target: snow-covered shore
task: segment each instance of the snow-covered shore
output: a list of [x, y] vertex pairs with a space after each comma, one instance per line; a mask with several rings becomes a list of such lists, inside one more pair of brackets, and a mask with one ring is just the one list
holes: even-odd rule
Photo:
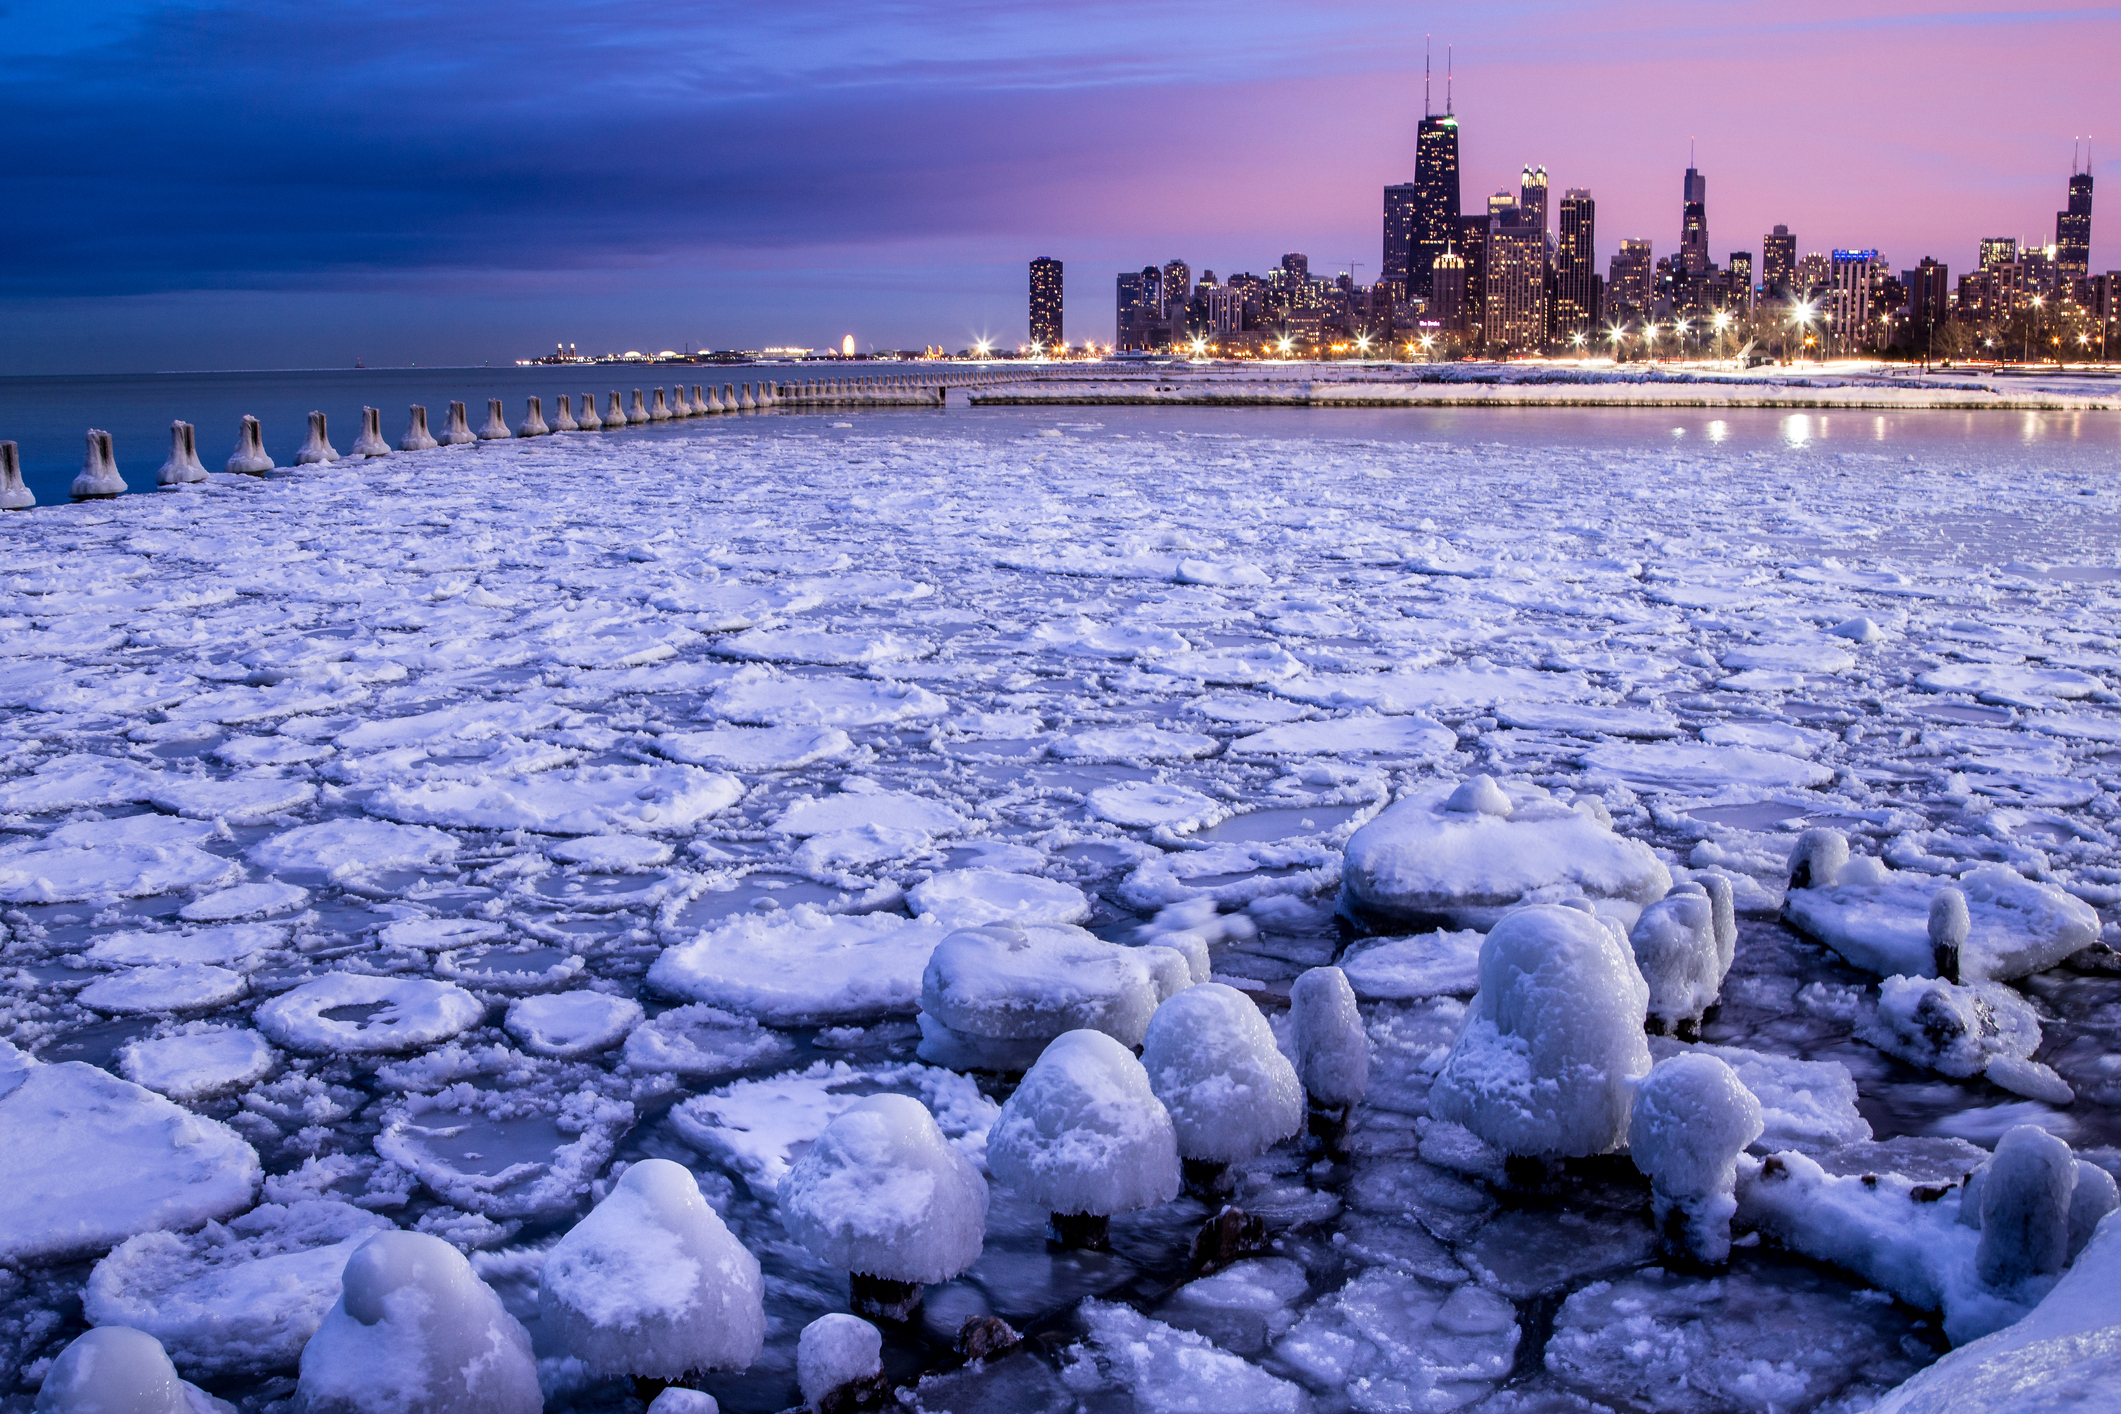
[[[1592, 447], [1300, 439], [1017, 409], [956, 423], [889, 413], [715, 421], [683, 435], [495, 442], [10, 516], [0, 534], [0, 1176], [0, 1411], [16, 1414], [87, 1322], [148, 1329], [188, 1379], [264, 1413], [286, 1407], [303, 1343], [328, 1319], [351, 1357], [340, 1272], [383, 1227], [449, 1241], [527, 1330], [546, 1409], [634, 1410], [634, 1385], [586, 1366], [540, 1287], [549, 1253], [642, 1160], [675, 1159], [764, 1273], [764, 1346], [748, 1372], [703, 1381], [728, 1411], [793, 1405], [801, 1330], [850, 1303], [849, 1272], [793, 1237], [778, 1204], [827, 1125], [875, 1092], [914, 1097], [990, 1192], [981, 1255], [888, 1340], [927, 1411], [1137, 1409], [1861, 1409], [1944, 1352], [1943, 1316], [1892, 1264], [1925, 1239], [1965, 1268], [1964, 1178], [2013, 1125], [2044, 1126], [2095, 1168], [2121, 1172], [2121, 988], [2102, 949], [2009, 982], [2067, 1099], [1922, 1067], [1881, 1046], [1881, 982], [1777, 920], [1800, 828], [1842, 829], [1871, 877], [1909, 894], [1998, 868], [2092, 906], [2109, 941], [2121, 895], [2121, 503], [2107, 446], [1950, 442]], [[1612, 918], [1697, 875], [1728, 880], [1740, 915], [1733, 964], [1699, 1042], [1654, 1037], [1650, 1055], [1713, 1055], [1758, 1096], [1765, 1129], [1742, 1161], [1738, 1240], [1727, 1271], [1692, 1275], [1660, 1254], [1649, 1184], [1623, 1156], [1597, 1155], [1531, 1184], [1429, 1102], [1468, 1013], [1498, 860], [1481, 859], [1451, 926], [1342, 923], [1343, 863], [1383, 853], [1351, 842], [1395, 802], [1424, 809], [1482, 773], [1636, 871], [1596, 897]], [[1232, 1165], [1234, 1196], [1273, 1243], [1191, 1282], [1188, 1250], [1212, 1209], [1191, 1196], [1111, 1217], [1112, 1253], [1049, 1252], [1046, 1208], [998, 1177], [986, 1150], [1012, 1084], [950, 1058], [927, 967], [944, 937], [1002, 920], [1066, 941], [1067, 968], [970, 974], [984, 986], [1029, 976], [1056, 1013], [1118, 998], [1136, 1026], [1197, 954], [1295, 1044], [1284, 999], [1302, 971], [1341, 961], [1359, 997], [1369, 1074], [1341, 1162], [1287, 1142]], [[1008, 1358], [959, 1368], [950, 1346], [971, 1317], [1051, 1337]], [[572, 1266], [571, 1302], [607, 1296]]]

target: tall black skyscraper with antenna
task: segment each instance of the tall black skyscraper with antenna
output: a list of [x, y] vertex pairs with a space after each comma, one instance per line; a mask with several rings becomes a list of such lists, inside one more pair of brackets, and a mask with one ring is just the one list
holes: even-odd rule
[[2089, 277], [2090, 230], [2092, 209], [2093, 185], [2088, 152], [2083, 157], [2083, 170], [2079, 172], [2077, 155], [2073, 153], [2072, 175], [2069, 183], [2066, 209], [2056, 214], [2056, 273], [2064, 281], [2084, 280]]
[[1680, 255], [1686, 274], [1695, 277], [1702, 276], [1710, 263], [1706, 217], [1706, 180], [1695, 166], [1691, 142], [1689, 164], [1684, 180]]
[[1425, 59], [1424, 114], [1417, 129], [1417, 166], [1415, 182], [1385, 188], [1384, 254], [1386, 279], [1403, 279], [1411, 297], [1426, 299], [1432, 295], [1431, 271], [1436, 258], [1452, 248], [1457, 239], [1460, 210], [1458, 127], [1452, 108], [1452, 65], [1447, 47], [1447, 96], [1444, 114], [1435, 114]]

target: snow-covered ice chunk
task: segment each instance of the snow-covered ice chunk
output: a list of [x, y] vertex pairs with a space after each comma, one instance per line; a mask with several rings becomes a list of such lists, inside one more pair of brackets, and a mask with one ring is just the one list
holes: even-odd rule
[[1255, 1004], [1236, 989], [1213, 982], [1189, 987], [1161, 1004], [1148, 1025], [1141, 1058], [1152, 1088], [1169, 1113], [1182, 1159], [1226, 1165], [1251, 1158], [1296, 1133], [1303, 1123], [1303, 1092], [1293, 1067], [1276, 1046], [1273, 1032]]
[[1456, 733], [1424, 717], [1408, 715], [1391, 717], [1355, 716], [1289, 723], [1270, 727], [1232, 742], [1229, 752], [1237, 756], [1304, 756], [1321, 755], [1337, 757], [1372, 755], [1426, 759], [1440, 756], [1456, 749]]
[[268, 1203], [190, 1236], [155, 1231], [130, 1238], [94, 1267], [83, 1295], [84, 1314], [98, 1326], [128, 1326], [155, 1336], [183, 1372], [203, 1377], [296, 1369], [303, 1347], [341, 1294], [341, 1273], [351, 1255], [371, 1233], [391, 1228], [389, 1220], [339, 1201], [301, 1200], [288, 1205]]
[[673, 760], [749, 773], [795, 769], [842, 759], [854, 753], [854, 741], [838, 727], [787, 726], [783, 727], [725, 727], [702, 731], [666, 733], [657, 739], [656, 749]]
[[1648, 991], [1616, 926], [1577, 908], [1538, 904], [1507, 915], [1486, 938], [1480, 953], [1480, 989], [1430, 1095], [1433, 1115], [1459, 1123], [1510, 1154], [1549, 1158], [1607, 1153], [1626, 1141], [1634, 1080], [1651, 1068], [1643, 1030]]
[[753, 661], [838, 666], [862, 666], [919, 659], [934, 651], [932, 643], [891, 633], [847, 634], [815, 629], [754, 629], [717, 641], [712, 648], [717, 655]]
[[1955, 886], [1965, 897], [1970, 925], [1959, 963], [1963, 980], [2010, 981], [2048, 968], [2097, 941], [2101, 924], [2091, 906], [2052, 885], [2029, 880], [2002, 866], [1982, 865], [1955, 879], [1889, 868], [1875, 857], [1849, 857], [1845, 839], [1832, 830], [1814, 830], [1801, 836], [1791, 856], [1792, 884], [1785, 898], [1784, 916], [1795, 927], [1828, 946], [1856, 966], [1883, 976], [1929, 977], [1937, 975], [1930, 919], [1931, 902], [1939, 890]]
[[1193, 759], [1210, 755], [1219, 747], [1215, 738], [1203, 734], [1173, 731], [1145, 724], [1120, 727], [1094, 728], [1054, 738], [1047, 747], [1053, 756], [1075, 760], [1105, 762], [1142, 762]]
[[700, 935], [695, 941], [664, 950], [648, 971], [649, 985], [666, 995], [710, 1004], [776, 1025], [833, 1024], [892, 1014], [907, 1015], [917, 1010], [923, 970], [946, 930], [932, 922], [892, 914], [834, 915], [804, 904], [769, 916], [740, 916]]
[[929, 916], [948, 929], [975, 927], [996, 923], [1041, 924], [1082, 924], [1090, 915], [1090, 903], [1075, 886], [1023, 873], [975, 867], [938, 872], [908, 891], [908, 904], [916, 914]]
[[510, 1004], [504, 1028], [533, 1054], [558, 1058], [573, 1058], [596, 1053], [620, 1043], [642, 1019], [643, 1007], [634, 999], [585, 990], [522, 998]]
[[1982, 702], [2036, 709], [2051, 708], [2056, 702], [2084, 699], [2106, 691], [2106, 683], [2095, 674], [2064, 668], [1988, 663], [1949, 664], [1917, 675], [1915, 685], [1934, 692], [1971, 692]]
[[223, 968], [195, 962], [130, 968], [93, 981], [78, 994], [78, 1001], [94, 1010], [117, 1015], [196, 1012], [216, 1009], [240, 998], [248, 989], [243, 974]]
[[986, 1180], [946, 1138], [922, 1102], [901, 1094], [877, 1094], [861, 1100], [837, 1115], [793, 1166], [776, 1191], [776, 1206], [789, 1233], [828, 1267], [893, 1283], [924, 1285], [951, 1280], [980, 1257], [988, 1199]]
[[1738, 1156], [1763, 1133], [1762, 1106], [1727, 1064], [1710, 1054], [1680, 1054], [1656, 1063], [1638, 1082], [1627, 1139], [1635, 1166], [1652, 1180], [1656, 1222], [1671, 1236], [1683, 1231], [1682, 1247], [1697, 1260], [1718, 1265], [1728, 1259]]
[[709, 1094], [689, 1099], [669, 1112], [674, 1126], [688, 1144], [730, 1166], [761, 1196], [775, 1193], [801, 1150], [820, 1136], [833, 1119], [867, 1096], [885, 1092], [917, 1096], [948, 1139], [971, 1159], [978, 1159], [998, 1110], [971, 1079], [952, 1072], [918, 1064], [857, 1067], [842, 1061], [820, 1061], [803, 1071], [735, 1082]]
[[1056, 1214], [1108, 1215], [1163, 1204], [1176, 1196], [1180, 1186], [1179, 1159], [1171, 1117], [1156, 1096], [1141, 1062], [1122, 1044], [1102, 1032], [1078, 1029], [1053, 1040], [1005, 1104], [988, 1137], [988, 1162], [996, 1178], [1036, 1204]]
[[1291, 985], [1291, 1035], [1301, 1085], [1314, 1103], [1329, 1106], [1347, 1106], [1360, 1103], [1366, 1093], [1369, 1069], [1368, 1042], [1354, 991], [1341, 968], [1319, 966], [1300, 974]]
[[1359, 996], [1372, 1000], [1408, 1000], [1447, 995], [1469, 996], [1479, 989], [1478, 958], [1484, 935], [1475, 929], [1437, 931], [1381, 940], [1350, 949], [1340, 965]]
[[1762, 790], [1816, 788], [1830, 783], [1835, 776], [1832, 767], [1775, 752], [1739, 746], [1698, 745], [1680, 742], [1610, 743], [1582, 752], [1581, 765], [1593, 772], [1610, 773], [1636, 789], [1667, 793], [1713, 794], [1731, 788]]
[[379, 929], [378, 939], [386, 947], [427, 952], [440, 952], [505, 938], [508, 934], [506, 924], [480, 919], [438, 918], [404, 918]]
[[211, 890], [235, 881], [243, 871], [234, 861], [188, 846], [149, 847], [121, 846], [84, 848], [37, 848], [0, 856], [0, 901], [23, 904], [99, 901], [152, 896], [185, 890]]
[[160, 964], [198, 963], [249, 970], [259, 955], [280, 948], [286, 941], [285, 927], [251, 923], [168, 932], [127, 931], [99, 936], [84, 955], [92, 962], [133, 967]]
[[413, 868], [449, 860], [458, 851], [458, 840], [446, 832], [420, 825], [400, 824], [351, 817], [298, 827], [269, 837], [252, 846], [247, 857], [263, 869], [315, 872], [339, 879], [371, 871]]
[[740, 800], [745, 790], [737, 778], [684, 765], [587, 767], [461, 781], [435, 780], [387, 784], [370, 798], [368, 809], [404, 823], [580, 835], [616, 830], [656, 833], [688, 829]]
[[2038, 1016], [2029, 1003], [2009, 987], [1991, 981], [1959, 986], [1938, 978], [1893, 976], [1882, 979], [1876, 1013], [1858, 1033], [1862, 1039], [1916, 1066], [1961, 1079], [1982, 1073], [1998, 1062], [2027, 1062], [2043, 1040]]
[[124, 759], [76, 753], [46, 761], [32, 773], [0, 784], [0, 814], [34, 814], [89, 808], [101, 808], [144, 801], [154, 785], [157, 774]]
[[316, 787], [307, 781], [270, 775], [250, 775], [224, 780], [165, 775], [148, 796], [154, 806], [177, 814], [207, 820], [219, 819], [239, 824], [254, 824], [302, 807], [316, 797]]
[[1174, 629], [1127, 623], [1106, 625], [1081, 616], [1071, 619], [1040, 624], [1027, 635], [1027, 643], [1071, 656], [1119, 659], [1144, 658], [1186, 651], [1192, 646]]
[[1509, 1375], [1520, 1336], [1512, 1304], [1475, 1283], [1463, 1283], [1444, 1293], [1403, 1272], [1380, 1267], [1363, 1272], [1317, 1305], [1275, 1346], [1275, 1354], [1309, 1383], [1340, 1393], [1355, 1409], [1378, 1414], [1408, 1409], [1453, 1408]]
[[774, 1032], [761, 1027], [755, 1018], [737, 1015], [701, 1004], [673, 1008], [634, 1028], [626, 1037], [623, 1060], [633, 1071], [675, 1074], [704, 1079], [724, 1076], [782, 1061], [794, 1052], [794, 1043]]
[[269, 1074], [277, 1062], [277, 1054], [258, 1033], [244, 1028], [201, 1028], [163, 1037], [133, 1041], [121, 1049], [118, 1058], [120, 1073], [128, 1080], [182, 1103], [215, 1097], [247, 1086]]
[[1764, 1130], [1754, 1149], [1768, 1153], [1791, 1149], [1815, 1155], [1872, 1139], [1872, 1129], [1857, 1108], [1858, 1089], [1847, 1067], [1837, 1061], [1805, 1061], [1743, 1048], [1684, 1043], [1661, 1036], [1648, 1040], [1653, 1060], [1660, 1062], [1675, 1055], [1697, 1054], [1712, 1056], [1729, 1066], [1761, 1105]]
[[386, 1113], [374, 1146], [378, 1154], [412, 1174], [438, 1196], [466, 1211], [494, 1218], [531, 1217], [567, 1210], [578, 1200], [609, 1159], [620, 1137], [632, 1126], [635, 1113], [630, 1103], [605, 1097], [586, 1087], [569, 1096], [509, 1088], [488, 1090], [461, 1081], [430, 1095], [412, 1095]]
[[1278, 1378], [1196, 1334], [1155, 1321], [1126, 1306], [1088, 1300], [1080, 1310], [1087, 1340], [1073, 1350], [1079, 1363], [1063, 1369], [1063, 1379], [1081, 1394], [1091, 1394], [1107, 1380], [1126, 1389], [1138, 1414], [1304, 1414], [1311, 1404], [1302, 1387]]
[[544, 1405], [528, 1334], [456, 1249], [435, 1236], [390, 1230], [370, 1236], [344, 1265], [342, 1292], [303, 1351], [295, 1399], [306, 1414], [538, 1414]]
[[547, 852], [552, 858], [599, 872], [626, 873], [643, 871], [668, 863], [673, 853], [670, 845], [662, 841], [635, 835], [588, 835], [566, 840], [550, 847]]
[[952, 834], [962, 829], [965, 823], [957, 813], [939, 801], [906, 792], [845, 790], [828, 796], [803, 799], [790, 806], [774, 823], [775, 831], [799, 837], [846, 831], [868, 826], [928, 835]]
[[715, 691], [707, 709], [722, 720], [768, 726], [857, 727], [930, 720], [947, 715], [950, 705], [940, 696], [914, 684], [855, 678], [788, 677], [765, 670], [745, 669]]
[[1667, 739], [1681, 735], [1682, 727], [1678, 719], [1666, 712], [1627, 707], [1535, 703], [1503, 703], [1494, 712], [1501, 725], [1518, 729], [1592, 736], [1615, 736], [1646, 739]]
[[798, 1384], [808, 1410], [825, 1410], [828, 1398], [852, 1385], [860, 1385], [874, 1380], [883, 1373], [881, 1332], [867, 1321], [844, 1313], [829, 1313], [806, 1325], [798, 1338], [797, 1364]]
[[97, 1255], [136, 1234], [162, 1228], [188, 1228], [238, 1212], [252, 1204], [262, 1178], [259, 1160], [249, 1145], [221, 1123], [188, 1112], [159, 1095], [81, 1062], [27, 1066], [18, 1085], [0, 1094], [0, 1193], [0, 1261], [49, 1261]]
[[936, 945], [923, 970], [920, 993], [921, 1057], [953, 1068], [1019, 1070], [1037, 1060], [1052, 1038], [1080, 1028], [1100, 1031], [1131, 1047], [1141, 1043], [1160, 997], [1149, 949], [1114, 945], [1075, 927], [1002, 923], [955, 931]]
[[1095, 817], [1124, 827], [1167, 830], [1177, 833], [1187, 833], [1221, 821], [1233, 813], [1230, 806], [1185, 786], [1136, 781], [1098, 787], [1088, 793], [1088, 810]]
[[89, 1330], [70, 1342], [44, 1375], [35, 1406], [39, 1414], [217, 1414], [231, 1407], [179, 1378], [167, 1353], [152, 1335], [120, 1325]]
[[277, 880], [242, 884], [200, 897], [180, 908], [177, 917], [188, 922], [226, 922], [278, 916], [304, 907], [308, 903], [309, 891]]
[[1245, 686], [1281, 682], [1303, 672], [1303, 662], [1277, 645], [1268, 644], [1255, 647], [1196, 650], [1157, 656], [1144, 664], [1152, 672], [1197, 679], [1208, 684]]
[[1400, 669], [1382, 673], [1327, 673], [1303, 676], [1272, 685], [1275, 693], [1326, 708], [1359, 709], [1395, 714], [1545, 702], [1579, 702], [1595, 694], [1582, 674], [1495, 666], [1478, 658], [1445, 667]]
[[1347, 847], [1344, 877], [1345, 899], [1354, 911], [1394, 923], [1417, 923], [1442, 918], [1457, 927], [1485, 927], [1521, 903], [1584, 897], [1646, 904], [1670, 889], [1671, 873], [1648, 847], [1615, 834], [1604, 820], [1585, 810], [1564, 807], [1535, 786], [1489, 784], [1502, 806], [1477, 807], [1470, 798], [1453, 805], [1458, 786], [1445, 782], [1411, 791], [1355, 833]]
[[692, 1173], [668, 1159], [648, 1158], [629, 1167], [605, 1198], [546, 1254], [538, 1288], [542, 1324], [594, 1372], [676, 1380], [691, 1371], [742, 1369], [758, 1359], [764, 1340], [763, 1283], [759, 1264], [702, 1197]]
[[442, 1042], [480, 1023], [486, 1006], [459, 986], [427, 979], [335, 973], [307, 982], [259, 1006], [254, 1019], [258, 1028], [282, 1047], [313, 1054], [400, 1054]]

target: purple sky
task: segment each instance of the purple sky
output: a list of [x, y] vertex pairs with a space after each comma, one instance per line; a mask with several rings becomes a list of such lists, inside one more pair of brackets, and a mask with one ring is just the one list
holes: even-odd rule
[[[0, 0], [0, 130], [9, 133], [10, 198], [0, 216], [0, 373], [505, 361], [571, 338], [586, 350], [857, 341], [886, 348], [1023, 337], [1025, 260], [1046, 253], [1066, 261], [1070, 338], [1110, 337], [1113, 275], [1180, 256], [1198, 269], [1265, 271], [1287, 250], [1307, 251], [1314, 271], [1378, 272], [1380, 186], [1411, 177], [1425, 31], [1456, 52], [1467, 204], [1532, 164], [1597, 196], [1600, 265], [1624, 236], [1675, 245], [1689, 138], [1708, 177], [1710, 240], [1719, 259], [1785, 221], [1806, 251], [1875, 243], [1899, 266], [1930, 253], [1963, 271], [1983, 235], [2051, 238], [2075, 135], [2106, 133], [2121, 152], [2121, 6], [1937, 3], [1634, 4], [1128, 3], [646, 6], [609, 0], [365, 0]], [[2093, 269], [2121, 267], [2121, 194], [2102, 159]]]

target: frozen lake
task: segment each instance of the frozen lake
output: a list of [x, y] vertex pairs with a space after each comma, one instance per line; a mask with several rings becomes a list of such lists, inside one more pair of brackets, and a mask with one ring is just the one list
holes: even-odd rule
[[[1205, 943], [1213, 972], [1279, 1021], [1297, 975], [1339, 961], [1361, 996], [1370, 1081], [1342, 1160], [1287, 1142], [1236, 1166], [1233, 1202], [1267, 1221], [1271, 1247], [1188, 1284], [1187, 1249], [1212, 1209], [1190, 1196], [1114, 1218], [1110, 1253], [1048, 1250], [1044, 1209], [993, 1180], [983, 1253], [884, 1344], [893, 1377], [945, 1371], [965, 1319], [996, 1314], [1030, 1338], [1017, 1355], [922, 1384], [917, 1407], [938, 1410], [1858, 1410], [1948, 1348], [1939, 1313], [1787, 1238], [1744, 1230], [1727, 1271], [1701, 1273], [1660, 1253], [1648, 1184], [1624, 1155], [1583, 1159], [1529, 1186], [1429, 1102], [1474, 990], [1472, 933], [1340, 915], [1344, 856], [1390, 802], [1482, 773], [1602, 821], [1673, 879], [1727, 878], [1739, 911], [1736, 958], [1700, 1031], [1772, 1111], [1756, 1155], [1794, 1150], [1833, 1174], [1956, 1184], [2014, 1124], [2036, 1124], [2121, 1172], [2121, 967], [2103, 946], [1992, 984], [2036, 1023], [2012, 1058], [2047, 1068], [2032, 1082], [1948, 1075], [1879, 1044], [1880, 980], [1778, 918], [1799, 831], [1832, 826], [1891, 888], [2005, 870], [2099, 911], [2078, 943], [2117, 935], [2121, 750], [2121, 418], [2051, 414], [949, 408], [744, 417], [436, 451], [0, 518], [0, 1036], [40, 1063], [101, 1067], [138, 1134], [43, 1149], [19, 1061], [0, 1059], [0, 1177], [30, 1199], [0, 1219], [1, 1411], [26, 1410], [47, 1363], [90, 1320], [164, 1326], [181, 1374], [258, 1414], [293, 1396], [296, 1288], [322, 1315], [337, 1275], [242, 1285], [255, 1264], [353, 1243], [385, 1223], [453, 1242], [531, 1332], [549, 1409], [638, 1409], [631, 1383], [589, 1374], [539, 1317], [544, 1253], [639, 1159], [678, 1161], [765, 1270], [766, 1350], [747, 1372], [703, 1379], [727, 1411], [795, 1405], [796, 1333], [849, 1301], [848, 1280], [788, 1236], [775, 1196], [826, 1122], [862, 1094], [915, 1095], [977, 1166], [1014, 1078], [917, 1057], [923, 964], [951, 929], [1009, 917], [1122, 943]], [[509, 393], [606, 390], [616, 370], [505, 371]], [[152, 483], [160, 441], [119, 454], [134, 486]], [[211, 1290], [221, 1324], [206, 1332], [170, 1313]], [[157, 1091], [213, 1125], [189, 1146]], [[183, 405], [211, 456], [234, 431]]]

